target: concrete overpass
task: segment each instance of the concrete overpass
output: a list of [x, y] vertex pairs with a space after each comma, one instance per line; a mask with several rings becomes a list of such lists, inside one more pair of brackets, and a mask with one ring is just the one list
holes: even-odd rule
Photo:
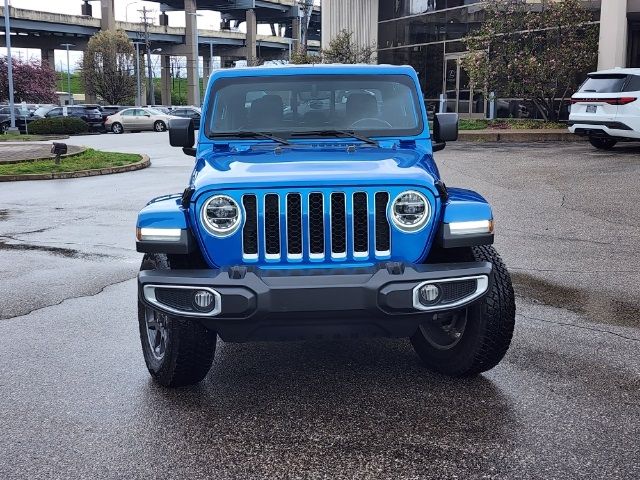
[[[188, 104], [200, 105], [200, 93], [198, 87], [198, 57], [203, 56], [203, 76], [206, 83], [211, 70], [213, 56], [220, 56], [227, 65], [231, 59], [245, 58], [249, 63], [257, 58], [267, 59], [286, 59], [299, 40], [300, 22], [299, 8], [296, 0], [165, 0], [159, 4], [161, 12], [158, 25], [149, 25], [151, 49], [161, 48], [161, 95], [163, 104], [171, 104], [170, 56], [185, 56], [187, 61]], [[133, 41], [142, 40], [143, 23], [115, 21], [113, 0], [100, 0], [101, 18], [93, 18], [91, 4], [84, 0], [81, 9], [82, 15], [61, 14], [10, 8], [12, 46], [41, 50], [42, 60], [54, 67], [54, 49], [60, 49], [62, 43], [74, 43], [73, 50], [84, 50], [90, 37], [102, 29], [123, 29]], [[197, 29], [196, 9], [221, 11], [222, 21], [220, 30], [207, 30]], [[319, 10], [315, 8], [311, 19], [309, 48], [319, 49]], [[186, 27], [170, 27], [166, 11], [184, 10]], [[257, 35], [257, 24], [270, 24], [273, 35]], [[237, 26], [244, 21], [247, 25], [247, 33], [231, 30], [232, 26]], [[5, 45], [5, 36], [0, 34], [0, 47]], [[0, 11], [4, 17], [4, 8], [0, 6]]]

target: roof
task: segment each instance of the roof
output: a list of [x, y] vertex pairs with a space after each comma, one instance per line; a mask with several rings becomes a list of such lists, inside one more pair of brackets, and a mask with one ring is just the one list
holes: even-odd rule
[[618, 67], [616, 68], [610, 69], [593, 72], [589, 73], [589, 75], [593, 75], [598, 74], [602, 75], [611, 74], [625, 74], [640, 75], [640, 68], [622, 68]]
[[273, 65], [254, 67], [244, 67], [229, 69], [225, 69], [216, 71], [213, 76], [219, 78], [254, 76], [285, 75], [342, 74], [361, 74], [392, 75], [390, 74], [416, 76], [415, 70], [410, 66], [384, 65], [352, 64], [312, 64], [298, 65], [284, 64], [282, 65]]

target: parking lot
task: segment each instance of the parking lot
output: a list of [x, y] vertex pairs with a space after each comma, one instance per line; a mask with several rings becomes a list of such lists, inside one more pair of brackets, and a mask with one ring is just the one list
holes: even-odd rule
[[147, 153], [153, 166], [139, 172], [71, 180], [6, 183], [0, 191], [0, 479], [70, 478], [356, 478], [533, 478], [640, 478], [640, 215], [640, 144], [622, 145], [610, 152], [596, 151], [586, 143], [504, 144], [453, 143], [436, 157], [446, 184], [479, 190], [492, 204], [497, 222], [496, 246], [512, 272], [517, 295], [517, 325], [511, 348], [501, 365], [476, 379], [454, 380], [429, 373], [420, 364], [407, 339], [235, 344], [219, 343], [214, 367], [203, 385], [169, 392], [151, 383], [140, 351], [136, 313], [136, 273], [142, 256], [134, 251], [135, 214], [151, 197], [184, 189], [194, 160], [169, 146], [166, 132], [75, 137], [68, 142], [111, 151]]

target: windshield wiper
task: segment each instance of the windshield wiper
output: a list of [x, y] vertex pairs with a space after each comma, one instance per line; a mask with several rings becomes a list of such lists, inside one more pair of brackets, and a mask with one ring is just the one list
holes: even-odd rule
[[378, 142], [367, 137], [356, 133], [354, 131], [340, 130], [314, 130], [308, 131], [295, 132], [290, 135], [298, 137], [309, 135], [322, 136], [326, 136], [337, 137], [342, 136], [354, 138], [368, 144], [378, 146]]
[[271, 140], [284, 145], [290, 145], [290, 142], [282, 138], [272, 135], [267, 132], [242, 131], [238, 132], [213, 132], [211, 136], [215, 138], [220, 137], [250, 138], [263, 138]]

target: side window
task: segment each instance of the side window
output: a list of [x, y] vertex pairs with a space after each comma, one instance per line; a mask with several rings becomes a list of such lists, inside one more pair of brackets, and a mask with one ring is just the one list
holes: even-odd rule
[[640, 75], [630, 75], [630, 77], [624, 91], [629, 92], [633, 92], [640, 91]]
[[5, 107], [6, 108], [0, 108], [0, 114], [9, 114], [10, 112], [9, 108]]
[[54, 117], [57, 116], [61, 116], [62, 114], [62, 108], [58, 107], [59, 108], [55, 108], [48, 112], [46, 116]]
[[134, 115], [139, 116], [144, 116], [148, 114], [148, 112], [146, 110], [142, 109], [135, 109], [135, 111]]
[[134, 109], [128, 109], [121, 112], [122, 117], [123, 116], [133, 116], [134, 114]]

